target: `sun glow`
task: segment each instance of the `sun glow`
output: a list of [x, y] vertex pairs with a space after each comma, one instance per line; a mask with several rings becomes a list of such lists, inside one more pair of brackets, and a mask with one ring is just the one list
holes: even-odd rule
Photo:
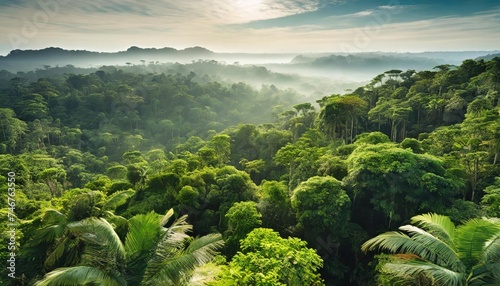
[[269, 13], [272, 12], [268, 10], [269, 7], [265, 7], [262, 0], [239, 0], [235, 1], [232, 1], [235, 10], [239, 18], [245, 22], [250, 21], [259, 20], [269, 18]]

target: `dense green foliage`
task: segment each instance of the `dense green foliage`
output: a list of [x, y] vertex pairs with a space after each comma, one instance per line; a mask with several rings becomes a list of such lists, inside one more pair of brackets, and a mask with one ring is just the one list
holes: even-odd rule
[[225, 286], [226, 285], [265, 285], [269, 286], [302, 285], [324, 285], [317, 271], [322, 266], [322, 260], [312, 249], [308, 249], [306, 243], [297, 238], [291, 238], [283, 239], [275, 232], [270, 229], [256, 228], [241, 242], [241, 252], [237, 253], [227, 267], [221, 273], [217, 283], [215, 285]]
[[[296, 92], [265, 85], [258, 90], [244, 83], [217, 82], [188, 70], [193, 65], [177, 66], [184, 73], [144, 73], [142, 68], [128, 67], [125, 71], [106, 66], [94, 72], [52, 68], [33, 73], [13, 75], [3, 72], [0, 81], [0, 181], [2, 213], [8, 214], [8, 172], [15, 172], [15, 221], [19, 223], [16, 233], [17, 252], [16, 285], [66, 285], [54, 282], [68, 279], [66, 283], [109, 283], [113, 285], [184, 284], [201, 285], [281, 285], [375, 285], [390, 267], [375, 266], [370, 256], [361, 251], [361, 245], [367, 240], [407, 222], [417, 214], [433, 212], [448, 216], [455, 223], [484, 222], [480, 216], [498, 217], [500, 213], [500, 171], [498, 156], [500, 149], [500, 125], [499, 104], [500, 58], [489, 61], [465, 60], [461, 66], [438, 66], [435, 71], [388, 71], [348, 94], [324, 96], [315, 103], [301, 102]], [[467, 276], [478, 261], [464, 262], [462, 274]], [[172, 224], [162, 218], [172, 208], [178, 220]], [[7, 225], [1, 224], [2, 244], [8, 245]], [[10, 252], [2, 248], [0, 258], [6, 262]], [[168, 257], [183, 258], [182, 262], [170, 264]], [[380, 266], [393, 258], [381, 255]], [[5, 267], [0, 270], [2, 279], [8, 275]], [[269, 245], [257, 243], [259, 239], [269, 240]], [[212, 261], [217, 249], [221, 255]]]

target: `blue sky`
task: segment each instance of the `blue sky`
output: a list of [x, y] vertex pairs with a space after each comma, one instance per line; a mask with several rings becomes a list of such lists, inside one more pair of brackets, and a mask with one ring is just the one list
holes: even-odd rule
[[180, 49], [193, 46], [202, 46], [217, 52], [344, 52], [387, 51], [408, 52], [447, 50], [500, 50], [500, 0], [441, 1], [437, 0], [238, 0], [141, 0], [0, 0], [0, 55], [5, 55], [12, 49], [38, 49], [53, 46], [69, 49], [83, 49], [97, 51], [115, 51], [124, 50], [131, 46], [150, 47], [172, 47]]

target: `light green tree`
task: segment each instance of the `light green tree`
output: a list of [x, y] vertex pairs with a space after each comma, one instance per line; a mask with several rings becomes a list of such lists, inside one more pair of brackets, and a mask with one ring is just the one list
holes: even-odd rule
[[239, 241], [244, 238], [249, 233], [254, 229], [262, 225], [262, 215], [258, 212], [257, 208], [257, 204], [254, 202], [248, 201], [246, 202], [237, 202], [229, 209], [225, 215], [225, 217], [227, 220], [228, 228], [225, 233], [226, 241], [226, 246], [230, 255], [235, 254], [239, 246]]
[[278, 233], [270, 229], [260, 228], [256, 228], [241, 242], [241, 252], [235, 255], [227, 267], [221, 273], [214, 285], [218, 286], [237, 285], [281, 286], [290, 285], [324, 285], [319, 273], [318, 272], [323, 263], [322, 259], [317, 255], [313, 249], [307, 248], [306, 242], [296, 238], [290, 238], [284, 239], [280, 237]]

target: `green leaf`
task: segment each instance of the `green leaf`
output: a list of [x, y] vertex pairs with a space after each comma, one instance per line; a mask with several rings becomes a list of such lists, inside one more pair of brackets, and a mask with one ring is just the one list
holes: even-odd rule
[[41, 280], [34, 284], [37, 286], [65, 286], [86, 285], [90, 284], [92, 285], [115, 286], [127, 286], [126, 282], [124, 279], [109, 275], [98, 269], [93, 267], [83, 266], [75, 266], [77, 267], [65, 268], [59, 268], [49, 273]]

